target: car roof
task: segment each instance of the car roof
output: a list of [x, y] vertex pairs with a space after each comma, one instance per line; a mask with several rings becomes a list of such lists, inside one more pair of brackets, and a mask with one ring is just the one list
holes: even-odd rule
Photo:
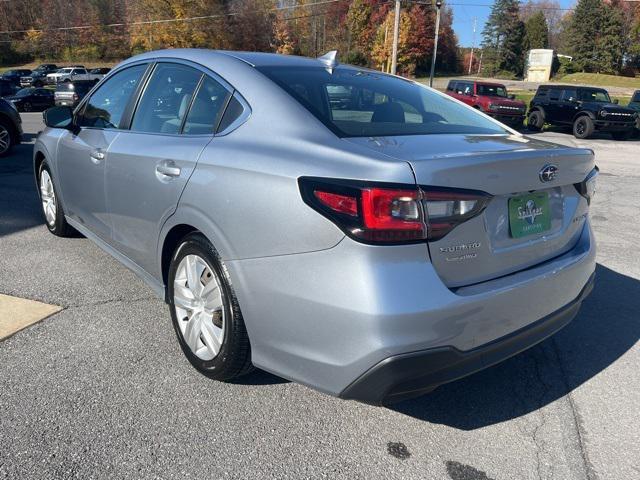
[[559, 89], [592, 89], [605, 91], [607, 90], [601, 87], [596, 87], [580, 85], [541, 85], [537, 88]]
[[306, 57], [260, 52], [228, 51], [205, 49], [193, 49], [171, 49], [159, 50], [148, 52], [132, 57], [125, 62], [155, 58], [176, 58], [191, 61], [205, 65], [213, 65], [212, 61], [221, 56], [234, 58], [255, 67], [280, 66], [306, 66], [327, 67], [321, 60]]

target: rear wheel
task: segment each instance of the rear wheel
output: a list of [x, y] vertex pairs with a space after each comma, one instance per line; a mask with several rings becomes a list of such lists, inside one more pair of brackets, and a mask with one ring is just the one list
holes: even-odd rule
[[530, 113], [528, 117], [527, 124], [527, 129], [534, 131], [541, 131], [543, 127], [544, 123], [544, 118], [541, 111], [536, 110]]
[[39, 174], [38, 183], [42, 209], [46, 224], [50, 232], [57, 236], [64, 237], [72, 236], [75, 232], [73, 228], [66, 222], [62, 206], [59, 201], [50, 170], [47, 164], [43, 162]]
[[192, 365], [208, 376], [217, 380], [227, 381], [247, 373], [252, 370], [250, 345], [243, 318], [227, 271], [210, 242], [201, 233], [187, 235], [174, 254], [169, 270], [168, 281], [168, 300], [173, 323], [181, 348]]
[[594, 125], [592, 119], [586, 115], [577, 118], [574, 122], [573, 127], [573, 134], [576, 138], [581, 139], [586, 139], [590, 137], [593, 133], [594, 129]]

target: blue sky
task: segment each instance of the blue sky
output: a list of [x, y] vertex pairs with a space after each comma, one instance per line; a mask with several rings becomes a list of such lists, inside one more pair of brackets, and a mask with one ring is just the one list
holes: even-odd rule
[[[485, 22], [490, 12], [493, 0], [453, 0], [447, 2], [453, 10], [454, 16], [453, 28], [458, 37], [460, 46], [467, 47], [472, 46], [473, 38], [473, 18], [477, 16], [476, 41], [476, 47], [481, 42], [481, 33]], [[558, 0], [562, 8], [570, 8], [575, 4], [575, 0]], [[478, 6], [480, 5], [488, 5], [486, 6]]]

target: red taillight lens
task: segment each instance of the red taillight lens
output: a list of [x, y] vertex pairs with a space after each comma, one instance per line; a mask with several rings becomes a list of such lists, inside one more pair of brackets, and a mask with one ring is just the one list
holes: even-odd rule
[[356, 197], [323, 191], [315, 189], [314, 194], [319, 201], [336, 212], [356, 217], [358, 214], [358, 201]]
[[490, 196], [482, 192], [463, 190], [435, 188], [421, 188], [405, 185], [371, 184], [371, 182], [303, 178], [299, 180], [302, 195], [305, 202], [334, 222], [351, 237], [367, 243], [404, 243], [440, 239], [459, 224], [479, 214], [484, 208]]
[[362, 192], [362, 207], [364, 226], [362, 238], [375, 241], [407, 241], [424, 239], [426, 230], [420, 204], [420, 192], [416, 190], [409, 190], [378, 188], [364, 188]]

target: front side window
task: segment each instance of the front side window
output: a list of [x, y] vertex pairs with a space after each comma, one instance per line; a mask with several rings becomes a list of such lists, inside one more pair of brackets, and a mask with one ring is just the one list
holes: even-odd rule
[[209, 77], [205, 77], [191, 106], [184, 126], [183, 133], [188, 134], [213, 134], [223, 110], [227, 102], [229, 93], [226, 88], [216, 81]]
[[591, 89], [581, 89], [580, 92], [580, 100], [585, 101], [600, 102], [605, 103], [609, 103], [611, 102], [610, 98], [608, 94], [605, 90]]
[[139, 132], [176, 134], [180, 132], [183, 121], [191, 103], [192, 97], [203, 74], [195, 69], [181, 64], [161, 63], [156, 66], [140, 100], [133, 119], [131, 130]]
[[127, 106], [147, 67], [148, 66], [143, 64], [127, 68], [115, 74], [94, 93], [86, 104], [78, 120], [79, 126], [84, 127], [107, 128], [111, 129], [115, 128], [119, 128], [121, 120]]
[[479, 84], [477, 87], [477, 94], [483, 96], [488, 96], [506, 98], [507, 94], [505, 87], [501, 86], [489, 85], [485, 85]]
[[373, 71], [357, 69], [352, 67], [337, 67], [330, 72], [321, 67], [304, 67], [266, 66], [257, 68], [286, 91], [337, 135], [343, 137], [440, 134], [452, 133], [461, 134], [506, 134], [505, 130], [495, 123], [461, 105], [450, 97], [439, 94], [413, 82]]
[[563, 101], [572, 101], [577, 99], [577, 90], [575, 89], [567, 89], [563, 91], [562, 98]]

